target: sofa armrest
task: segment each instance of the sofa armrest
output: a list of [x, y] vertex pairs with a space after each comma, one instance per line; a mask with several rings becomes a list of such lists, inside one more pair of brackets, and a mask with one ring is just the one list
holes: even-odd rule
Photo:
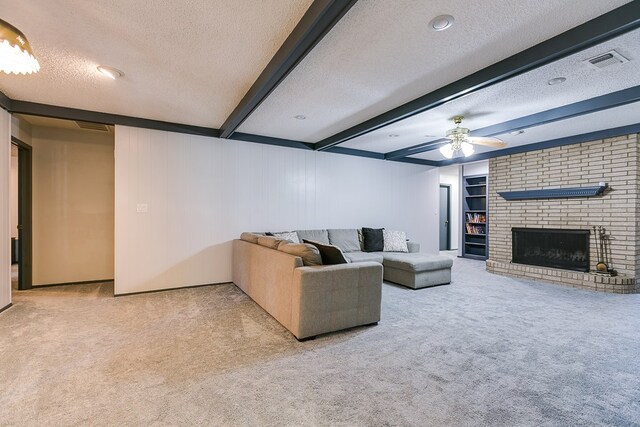
[[420, 244], [415, 242], [408, 241], [407, 244], [409, 254], [410, 253], [416, 253], [420, 252]]
[[374, 323], [380, 321], [381, 294], [383, 275], [383, 269], [381, 264], [374, 262], [357, 263], [326, 266], [315, 266], [294, 268], [293, 277], [291, 323], [291, 332], [299, 339], [352, 327]]

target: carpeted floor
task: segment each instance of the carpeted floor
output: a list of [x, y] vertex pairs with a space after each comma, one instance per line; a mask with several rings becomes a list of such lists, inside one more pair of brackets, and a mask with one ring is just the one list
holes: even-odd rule
[[73, 285], [13, 293], [15, 306], [0, 315], [0, 425], [13, 425], [318, 425], [515, 426], [640, 425], [640, 295], [613, 295], [505, 278], [487, 273], [482, 262], [456, 258], [452, 285], [415, 291], [391, 285], [384, 285], [382, 321], [377, 325], [323, 336], [300, 344], [290, 334], [232, 284], [112, 298], [112, 284]]

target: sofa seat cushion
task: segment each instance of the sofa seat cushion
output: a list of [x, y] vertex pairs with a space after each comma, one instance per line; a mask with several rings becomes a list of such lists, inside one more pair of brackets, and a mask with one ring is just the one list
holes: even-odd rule
[[453, 264], [453, 259], [447, 256], [435, 255], [431, 255], [420, 253], [383, 253], [383, 267], [394, 268], [405, 271], [416, 272], [430, 271], [451, 268]]
[[344, 253], [345, 257], [349, 259], [352, 263], [361, 262], [367, 262], [371, 261], [376, 262], [382, 264], [383, 262], [383, 256], [381, 252], [367, 252], [358, 251], [354, 252]]

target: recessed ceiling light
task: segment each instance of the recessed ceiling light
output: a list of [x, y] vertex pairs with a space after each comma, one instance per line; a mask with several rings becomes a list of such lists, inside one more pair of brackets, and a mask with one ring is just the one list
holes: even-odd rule
[[566, 81], [567, 79], [564, 77], [556, 77], [558, 78], [553, 78], [549, 80], [548, 81], [548, 85], [553, 85], [560, 84]]
[[306, 116], [302, 115], [298, 115], [294, 116], [295, 119], [300, 120], [305, 120], [306, 118]]
[[121, 71], [112, 67], [100, 65], [97, 68], [102, 74], [110, 78], [115, 80], [117, 78], [123, 77], [124, 73]]
[[521, 129], [519, 130], [517, 130], [509, 132], [512, 135], [516, 135], [523, 134], [525, 131]]
[[449, 15], [441, 15], [432, 19], [429, 23], [429, 28], [433, 31], [442, 31], [447, 29], [451, 27], [455, 21], [453, 16]]
[[389, 134], [388, 137], [393, 138], [395, 138], [399, 136], [398, 134]]

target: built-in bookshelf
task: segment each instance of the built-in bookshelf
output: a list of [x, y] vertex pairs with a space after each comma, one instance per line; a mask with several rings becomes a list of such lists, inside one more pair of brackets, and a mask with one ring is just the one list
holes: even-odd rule
[[487, 236], [488, 232], [487, 215], [487, 175], [475, 175], [463, 177], [463, 240], [463, 248], [462, 255], [469, 258], [482, 259], [487, 259]]

